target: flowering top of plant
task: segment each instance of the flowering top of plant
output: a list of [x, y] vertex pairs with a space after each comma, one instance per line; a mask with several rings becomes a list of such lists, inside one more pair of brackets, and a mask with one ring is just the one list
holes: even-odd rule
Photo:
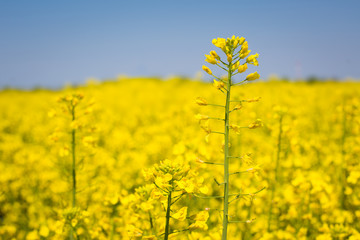
[[[213, 39], [212, 42], [216, 47], [220, 48], [222, 52], [226, 55], [226, 60], [223, 61], [218, 54], [214, 50], [210, 51], [210, 55], [205, 55], [206, 59], [204, 60], [209, 63], [218, 66], [227, 72], [229, 67], [232, 75], [245, 72], [248, 68], [248, 63], [258, 67], [258, 62], [257, 58], [260, 57], [258, 53], [249, 56], [251, 50], [248, 49], [248, 43], [244, 37], [237, 37], [233, 36], [230, 38], [221, 38]], [[260, 75], [256, 72], [249, 74], [243, 82], [248, 81], [252, 81], [260, 78]], [[225, 87], [223, 80], [216, 78], [214, 81], [214, 86], [220, 89]], [[205, 64], [202, 68], [204, 71], [213, 76], [212, 72]], [[241, 64], [239, 60], [245, 59], [245, 62]]]
[[159, 164], [161, 165], [156, 164], [151, 168], [143, 171], [144, 176], [146, 180], [151, 181], [155, 184], [156, 188], [154, 190], [156, 194], [153, 191], [153, 196], [160, 194], [164, 194], [167, 195], [168, 193], [176, 190], [182, 192], [191, 193], [198, 192], [207, 193], [207, 187], [202, 185], [204, 179], [197, 177], [197, 173], [190, 169], [189, 165], [176, 160], [172, 161], [166, 159]]

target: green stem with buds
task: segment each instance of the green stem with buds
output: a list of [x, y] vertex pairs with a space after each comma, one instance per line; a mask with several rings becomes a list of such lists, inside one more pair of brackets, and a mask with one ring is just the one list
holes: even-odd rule
[[164, 240], [168, 240], [170, 233], [170, 216], [171, 200], [171, 193], [172, 193], [170, 190], [168, 197], [167, 203], [166, 216], [165, 233]]
[[228, 74], [227, 91], [226, 95], [225, 114], [225, 130], [224, 135], [225, 139], [224, 152], [224, 198], [223, 217], [223, 221], [222, 240], [226, 240], [227, 238], [227, 229], [229, 221], [228, 217], [229, 195], [229, 120], [230, 98], [231, 82], [232, 72], [231, 68], [232, 64], [230, 63], [229, 62], [228, 69]]

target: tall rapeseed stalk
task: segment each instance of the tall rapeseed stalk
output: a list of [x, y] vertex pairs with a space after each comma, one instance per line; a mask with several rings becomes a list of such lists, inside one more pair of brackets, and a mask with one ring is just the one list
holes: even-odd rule
[[[64, 218], [65, 225], [69, 227], [69, 239], [79, 238], [79, 233], [75, 232], [78, 228], [85, 229], [86, 221], [88, 213], [81, 210], [77, 195], [78, 189], [78, 171], [79, 165], [85, 160], [85, 155], [89, 155], [93, 151], [96, 144], [95, 138], [91, 135], [95, 128], [91, 127], [88, 123], [89, 120], [87, 116], [92, 110], [93, 101], [85, 104], [83, 100], [84, 96], [80, 93], [72, 93], [58, 99], [60, 106], [59, 126], [60, 125], [50, 137], [55, 141], [59, 141], [60, 136], [64, 136], [62, 140], [64, 147], [60, 149], [59, 155], [66, 159], [71, 158], [70, 162], [66, 160], [65, 166], [66, 174], [70, 179], [71, 200], [69, 202], [69, 208], [64, 210], [62, 214]], [[57, 115], [56, 109], [49, 112], [49, 116], [53, 117]], [[86, 235], [84, 231], [80, 231], [82, 236]], [[86, 148], [86, 151], [80, 151], [81, 148]]]
[[[215, 65], [219, 67], [226, 72], [227, 77], [225, 78], [216, 77], [206, 65], [201, 68], [210, 75], [214, 77], [214, 86], [223, 93], [225, 94], [225, 105], [209, 104], [204, 98], [198, 98], [196, 102], [200, 105], [205, 106], [210, 105], [224, 108], [224, 119], [218, 118], [214, 118], [199, 114], [196, 116], [200, 121], [212, 119], [219, 120], [224, 122], [224, 132], [218, 132], [210, 130], [208, 126], [204, 128], [208, 134], [214, 133], [223, 134], [224, 136], [224, 162], [219, 164], [223, 165], [224, 179], [223, 183], [224, 189], [223, 197], [222, 232], [222, 240], [227, 239], [228, 225], [231, 222], [242, 222], [240, 221], [229, 221], [229, 203], [236, 199], [240, 198], [243, 194], [230, 194], [229, 190], [230, 184], [230, 175], [242, 173], [242, 171], [231, 173], [229, 168], [230, 162], [230, 158], [242, 158], [240, 157], [230, 156], [229, 148], [230, 142], [230, 130], [234, 130], [238, 134], [241, 128], [247, 128], [251, 129], [260, 127], [262, 124], [260, 119], [246, 127], [242, 127], [230, 123], [230, 113], [241, 108], [243, 103], [249, 100], [243, 100], [237, 101], [231, 100], [231, 89], [233, 86], [242, 84], [246, 82], [258, 79], [261, 76], [256, 72], [252, 73], [246, 76], [246, 78], [239, 82], [235, 83], [234, 76], [238, 74], [243, 73], [248, 69], [248, 63], [258, 67], [258, 63], [257, 59], [259, 55], [257, 53], [249, 56], [248, 42], [243, 38], [233, 36], [232, 38], [218, 38], [213, 40], [212, 43], [222, 51], [226, 56], [226, 60], [223, 60], [215, 51], [211, 51], [209, 55], [205, 55], [208, 63]], [[253, 172], [257, 170], [257, 168], [252, 168], [247, 171], [249, 172]], [[241, 59], [245, 62], [240, 63]], [[206, 163], [213, 164], [215, 163], [203, 162]], [[235, 106], [231, 107], [235, 102]], [[229, 199], [234, 196], [234, 199]]]

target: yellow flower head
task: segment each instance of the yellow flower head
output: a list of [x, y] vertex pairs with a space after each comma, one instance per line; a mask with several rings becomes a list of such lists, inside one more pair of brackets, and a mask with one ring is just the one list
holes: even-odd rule
[[212, 64], [215, 64], [219, 62], [220, 61], [218, 61], [211, 55], [205, 55], [206, 59], [204, 60]]
[[209, 116], [200, 114], [196, 114], [198, 115], [195, 115], [195, 118], [198, 120], [208, 120], [209, 118]]
[[204, 106], [206, 106], [208, 104], [206, 100], [206, 99], [199, 97], [194, 101], [199, 105]]
[[213, 82], [214, 87], [218, 88], [216, 89], [220, 89], [224, 88], [224, 83], [219, 81], [216, 81], [214, 78], [214, 84]]
[[232, 70], [234, 70], [238, 69], [238, 68], [240, 64], [239, 60], [238, 62], [237, 60], [232, 66]]
[[248, 129], [253, 129], [258, 128], [263, 126], [263, 123], [261, 119], [257, 119], [256, 121], [252, 123], [248, 126], [250, 128]]
[[252, 64], [255, 66], [258, 66], [258, 62], [257, 59], [259, 56], [259, 54], [257, 53], [253, 55], [250, 55], [246, 60], [247, 63]]
[[239, 38], [239, 45], [241, 45], [245, 42], [245, 38], [244, 37], [240, 37], [242, 38]]
[[212, 50], [214, 51], [210, 51], [210, 55], [215, 58], [215, 59], [220, 60], [220, 58], [216, 52], [217, 51]]
[[226, 40], [223, 38], [216, 38], [218, 39], [213, 39], [212, 42], [216, 47], [223, 48], [226, 46]]
[[246, 63], [244, 64], [239, 66], [238, 68], [238, 72], [241, 73], [245, 72], [246, 71], [248, 67]]
[[203, 64], [202, 69], [210, 75], [212, 75], [212, 71], [206, 66], [204, 65]]
[[260, 78], [260, 75], [256, 72], [249, 74], [246, 78], [247, 81], [251, 81], [256, 80]]
[[239, 53], [240, 59], [243, 59], [248, 56], [251, 51], [251, 50], [248, 49], [248, 43], [246, 40], [243, 44]]
[[184, 221], [186, 219], [187, 213], [187, 209], [189, 208], [185, 207], [182, 207], [182, 208], [172, 215], [171, 217], [180, 221]]
[[248, 51], [248, 43], [246, 40], [242, 45], [240, 52], [240, 54], [242, 54]]
[[227, 60], [229, 63], [232, 62], [232, 55], [230, 54], [227, 55]]

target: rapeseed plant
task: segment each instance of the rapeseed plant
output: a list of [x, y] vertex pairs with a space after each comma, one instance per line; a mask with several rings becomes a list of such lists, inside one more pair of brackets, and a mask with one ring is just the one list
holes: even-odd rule
[[[248, 69], [248, 63], [258, 67], [258, 54], [250, 55], [251, 50], [248, 49], [248, 42], [243, 38], [233, 36], [227, 39], [221, 38], [213, 39], [212, 43], [222, 51], [226, 55], [226, 60], [222, 60], [220, 56], [215, 51], [211, 51], [209, 55], [205, 55], [207, 62], [221, 68], [227, 73], [227, 77], [223, 78], [215, 76], [209, 68], [205, 65], [201, 68], [211, 76], [215, 77], [213, 86], [225, 94], [225, 105], [208, 104], [206, 100], [202, 98], [197, 98], [196, 103], [202, 106], [213, 105], [224, 108], [224, 118], [215, 118], [206, 116], [199, 114], [195, 117], [200, 121], [203, 120], [207, 121], [205, 126], [203, 126], [204, 129], [208, 134], [215, 133], [224, 135], [224, 141], [223, 148], [224, 156], [223, 167], [224, 181], [218, 185], [224, 185], [222, 224], [222, 240], [226, 240], [228, 236], [228, 224], [232, 222], [238, 222], [249, 223], [253, 221], [249, 219], [245, 220], [230, 220], [229, 213], [229, 203], [239, 198], [242, 194], [230, 194], [230, 175], [240, 174], [244, 173], [241, 171], [230, 173], [230, 159], [242, 158], [240, 157], [230, 155], [230, 129], [234, 130], [238, 134], [242, 128], [254, 129], [262, 126], [262, 121], [258, 119], [246, 127], [240, 126], [230, 123], [230, 112], [241, 109], [243, 103], [248, 102], [245, 100], [231, 100], [231, 87], [261, 78], [260, 75], [256, 72], [248, 74], [242, 81], [236, 83], [233, 78], [235, 75], [243, 73]], [[208, 125], [209, 119], [219, 120], [224, 122], [224, 132], [212, 131]], [[245, 172], [251, 172], [258, 171], [258, 168], [251, 168], [244, 171]], [[233, 102], [237, 104], [232, 110], [230, 107]], [[230, 200], [231, 196], [235, 199]], [[240, 60], [244, 60], [243, 64]]]
[[[286, 107], [277, 106], [275, 107], [274, 108], [275, 116], [278, 120], [278, 126], [279, 126], [278, 130], [277, 143], [276, 151], [275, 172], [275, 177], [270, 181], [272, 182], [270, 190], [270, 199], [269, 203], [270, 205], [269, 209], [268, 222], [268, 227], [267, 231], [271, 233], [271, 224], [273, 212], [274, 199], [275, 195], [276, 185], [278, 184], [279, 180], [280, 162], [282, 148], [283, 134], [283, 118], [287, 111]], [[278, 219], [276, 217], [276, 225]]]
[[[145, 234], [144, 239], [156, 239], [161, 236], [165, 240], [170, 239], [172, 235], [188, 231], [197, 230], [207, 230], [208, 227], [206, 223], [209, 214], [205, 211], [198, 213], [193, 219], [194, 222], [190, 225], [182, 224], [183, 229], [171, 229], [170, 219], [173, 219], [178, 222], [183, 222], [189, 220], [191, 216], [188, 216], [188, 207], [184, 206], [174, 211], [175, 203], [179, 203], [184, 196], [199, 193], [205, 194], [208, 190], [206, 186], [203, 186], [203, 179], [199, 177], [197, 172], [190, 168], [190, 166], [179, 159], [171, 161], [167, 159], [155, 165], [152, 168], [143, 170], [143, 174], [146, 180], [153, 184], [148, 187], [139, 189], [136, 191], [145, 197], [145, 202], [141, 203], [140, 207], [144, 210], [149, 212], [150, 229], [148, 231], [150, 235], [146, 235], [146, 231], [141, 230], [137, 231], [139, 236]], [[157, 216], [152, 214], [150, 210], [154, 210], [159, 201], [165, 211], [165, 218], [160, 215]], [[160, 221], [163, 225], [157, 229], [154, 223], [157, 219], [155, 218], [164, 219], [164, 222]]]
[[[95, 130], [93, 127], [89, 126], [87, 116], [93, 109], [93, 102], [86, 104], [83, 103], [84, 94], [80, 93], [72, 93], [74, 94], [69, 94], [63, 97], [58, 98], [58, 101], [61, 111], [59, 115], [66, 118], [60, 121], [63, 125], [56, 130], [49, 138], [55, 141], [59, 141], [59, 136], [62, 135], [66, 140], [70, 134], [70, 147], [65, 143], [64, 147], [59, 150], [59, 155], [63, 157], [71, 157], [70, 171], [71, 187], [71, 204], [69, 204], [69, 208], [62, 212], [64, 220], [64, 224], [70, 228], [70, 234], [69, 232], [70, 239], [74, 239], [74, 234], [78, 239], [78, 235], [86, 236], [85, 235], [86, 224], [83, 223], [83, 217], [85, 213], [79, 208], [77, 201], [78, 184], [77, 169], [80, 161], [83, 162], [85, 157], [84, 155], [80, 156], [79, 146], [80, 144], [87, 149], [87, 154], [91, 153], [94, 148], [96, 143], [95, 138], [90, 134]], [[58, 113], [53, 109], [48, 113], [49, 117], [55, 117]], [[81, 141], [79, 141], [79, 136], [81, 136]]]

